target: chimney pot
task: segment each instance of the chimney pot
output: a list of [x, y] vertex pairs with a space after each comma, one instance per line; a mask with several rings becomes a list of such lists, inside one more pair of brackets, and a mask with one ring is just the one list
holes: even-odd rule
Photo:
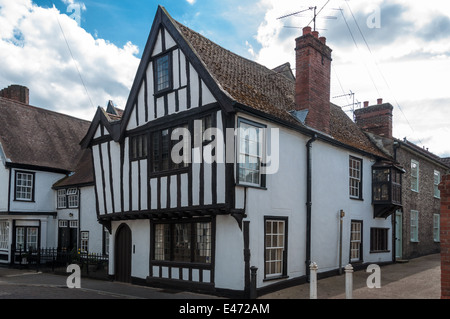
[[303, 30], [303, 35], [306, 35], [311, 33], [311, 27], [307, 26], [308, 27], [304, 27]]
[[315, 38], [319, 38], [319, 32], [317, 31], [312, 31], [312, 33]]
[[320, 37], [319, 40], [324, 44], [326, 44], [326, 37]]
[[369, 106], [369, 101], [364, 101], [364, 108], [365, 108]]
[[378, 98], [377, 100], [377, 104], [379, 105], [383, 103], [383, 99], [382, 98]]

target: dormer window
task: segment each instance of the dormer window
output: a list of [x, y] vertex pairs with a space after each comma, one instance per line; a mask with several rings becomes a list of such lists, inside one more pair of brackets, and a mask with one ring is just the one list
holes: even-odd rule
[[155, 60], [154, 72], [155, 88], [155, 93], [161, 93], [169, 90], [172, 88], [171, 69], [171, 54], [166, 54], [159, 57]]

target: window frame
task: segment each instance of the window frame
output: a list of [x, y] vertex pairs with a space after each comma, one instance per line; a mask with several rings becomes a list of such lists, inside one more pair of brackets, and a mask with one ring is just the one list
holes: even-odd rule
[[[75, 187], [70, 187], [72, 188], [62, 188], [57, 190], [57, 209], [70, 209], [79, 208], [80, 202], [80, 194], [79, 189]], [[64, 206], [60, 205], [63, 203], [63, 197], [64, 199]]]
[[411, 210], [410, 213], [410, 242], [419, 242], [419, 211], [417, 210]]
[[440, 242], [440, 214], [438, 213], [434, 213], [433, 216], [433, 241], [436, 242]]
[[[411, 161], [411, 190], [417, 192], [419, 192], [419, 180], [420, 166], [418, 161], [413, 159]], [[413, 164], [417, 165], [415, 166], [417, 167], [413, 168]]]
[[[214, 258], [215, 228], [215, 223], [213, 218], [198, 218], [194, 219], [169, 221], [158, 221], [152, 222], [152, 226], [151, 244], [152, 248], [151, 257], [151, 263], [155, 265], [168, 263], [172, 264], [191, 265], [201, 265], [208, 268], [213, 266]], [[188, 240], [187, 250], [189, 251], [188, 260], [180, 260], [180, 255], [177, 255], [177, 249], [176, 244], [178, 236], [176, 230], [177, 225], [181, 225], [190, 231], [185, 233], [190, 235], [184, 239]], [[207, 234], [201, 235], [197, 233], [199, 224], [207, 224]], [[204, 249], [198, 250], [198, 243], [204, 244], [208, 247]], [[204, 241], [198, 241], [200, 236], [206, 236]], [[204, 261], [199, 260], [199, 257], [205, 257]], [[160, 232], [160, 227], [162, 227], [162, 235]], [[201, 256], [200, 251], [205, 255]], [[169, 232], [166, 234], [166, 229]], [[166, 244], [169, 246], [166, 248]]]
[[[153, 64], [154, 92], [155, 96], [163, 94], [169, 92], [173, 90], [173, 70], [172, 51], [167, 51], [160, 54], [153, 58]], [[163, 88], [159, 89], [158, 86], [159, 85], [158, 81], [159, 77], [158, 68], [158, 64], [159, 63], [157, 62], [167, 57], [168, 61], [167, 60], [168, 75], [167, 73], [168, 81], [167, 80], [168, 84]]]
[[[355, 157], [350, 155], [349, 158], [349, 195], [350, 199], [363, 200], [362, 191], [363, 193], [363, 160], [360, 158]], [[352, 171], [357, 169], [353, 167], [352, 167], [352, 163], [359, 163], [359, 173], [359, 177], [352, 176]], [[352, 194], [352, 189], [356, 189], [359, 193], [356, 195]], [[352, 181], [356, 180], [357, 185], [355, 186], [352, 185]]]
[[[353, 263], [362, 262], [363, 260], [363, 220], [351, 220], [350, 225], [350, 256], [349, 254], [350, 263]], [[358, 242], [358, 240], [352, 239], [354, 233], [353, 224], [359, 224], [360, 227], [359, 232], [359, 236], [360, 238]], [[352, 251], [356, 249], [357, 248], [353, 248], [353, 243], [357, 242], [355, 243], [359, 242], [358, 247], [357, 246], [359, 257], [357, 258], [352, 258]]]
[[[264, 160], [266, 155], [265, 152], [266, 137], [265, 133], [266, 125], [244, 118], [238, 116], [237, 123], [238, 131], [237, 135], [236, 152], [236, 177], [237, 185], [241, 186], [261, 188], [266, 188], [266, 183], [265, 174], [262, 174], [262, 168], [265, 162]], [[261, 137], [257, 137], [257, 150], [262, 153], [255, 155], [243, 153], [241, 154], [241, 124], [252, 126], [257, 129], [261, 133]], [[243, 163], [240, 162], [241, 155], [246, 156], [256, 157], [259, 161], [257, 170], [259, 183], [255, 183], [241, 180], [240, 170]]]
[[80, 231], [80, 251], [84, 253], [87, 253], [89, 250], [89, 231]]
[[[19, 170], [15, 170], [15, 177], [14, 182], [15, 180], [14, 191], [14, 201], [29, 202], [35, 202], [35, 172], [23, 171]], [[18, 176], [19, 174], [28, 175], [30, 175], [32, 178], [31, 182], [31, 186], [26, 186], [18, 185]], [[24, 198], [18, 197], [18, 187], [23, 187], [32, 189], [30, 191], [31, 198]]]
[[[21, 249], [25, 252], [30, 250], [30, 247], [29, 247], [31, 235], [29, 234], [29, 230], [36, 230], [36, 240], [37, 241], [33, 242], [36, 246], [37, 247], [31, 247], [32, 250], [36, 250], [40, 245], [40, 227], [38, 226], [15, 226], [14, 233], [14, 246], [16, 250]], [[18, 242], [19, 230], [23, 230], [22, 239], [23, 247], [18, 248]]]
[[[287, 278], [288, 256], [288, 217], [278, 216], [264, 216], [264, 280], [271, 280], [283, 278]], [[267, 228], [267, 222], [272, 222], [283, 223], [283, 240], [283, 244], [282, 248], [270, 247], [267, 246], [267, 235], [268, 237]], [[271, 250], [282, 249], [281, 254], [281, 259], [268, 259], [268, 252], [269, 248]], [[272, 263], [273, 262], [280, 263], [279, 267], [280, 271], [281, 272], [271, 273], [268, 267], [268, 263]], [[279, 236], [279, 233], [268, 233], [272, 236], [274, 235]], [[272, 227], [273, 230], [273, 224]]]
[[389, 252], [389, 228], [377, 227], [373, 227], [371, 228], [370, 229], [370, 253], [382, 253]]
[[[441, 181], [441, 175], [440, 171], [434, 170], [434, 180], [433, 184], [434, 188], [434, 198], [436, 198], [440, 199], [440, 191], [438, 187]], [[438, 178], [436, 181], [436, 177]]]
[[[149, 133], [141, 133], [143, 134], [139, 134], [131, 135], [129, 138], [129, 155], [130, 161], [135, 161], [148, 158], [149, 151], [148, 137]], [[139, 143], [141, 147], [139, 151], [138, 147]]]

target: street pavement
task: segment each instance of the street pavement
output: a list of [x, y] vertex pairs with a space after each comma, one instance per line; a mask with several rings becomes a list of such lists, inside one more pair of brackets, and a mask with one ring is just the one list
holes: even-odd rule
[[[214, 296], [181, 291], [154, 288], [117, 282], [85, 278], [81, 277], [81, 288], [68, 288], [66, 284], [67, 276], [22, 269], [13, 269], [5, 267], [0, 267], [0, 299], [181, 299], [185, 300], [200, 299], [220, 299]], [[397, 263], [381, 267], [381, 288], [367, 288], [366, 281], [370, 274], [363, 270], [353, 272], [353, 299], [440, 299], [440, 254], [434, 254], [413, 259], [405, 263]], [[345, 299], [345, 275], [341, 275], [317, 280], [318, 299]], [[262, 303], [268, 299], [309, 299], [309, 284], [303, 284], [258, 297]]]
[[[380, 267], [381, 279], [381, 288], [367, 288], [367, 279], [372, 273], [366, 272], [366, 269], [353, 272], [353, 284], [352, 299], [440, 299], [441, 290], [440, 279], [440, 254], [434, 254], [421, 257], [415, 258], [403, 263], [398, 263], [382, 266]], [[346, 299], [345, 288], [345, 274], [317, 280], [317, 295], [318, 299]], [[310, 295], [309, 284], [302, 284], [259, 297], [261, 299], [309, 299]]]

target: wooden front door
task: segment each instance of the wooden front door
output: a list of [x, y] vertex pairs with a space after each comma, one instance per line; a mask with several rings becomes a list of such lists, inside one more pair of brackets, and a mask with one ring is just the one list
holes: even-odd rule
[[116, 232], [115, 245], [115, 277], [117, 281], [126, 282], [131, 282], [131, 251], [132, 247], [131, 234], [131, 229], [125, 224], [121, 224]]

